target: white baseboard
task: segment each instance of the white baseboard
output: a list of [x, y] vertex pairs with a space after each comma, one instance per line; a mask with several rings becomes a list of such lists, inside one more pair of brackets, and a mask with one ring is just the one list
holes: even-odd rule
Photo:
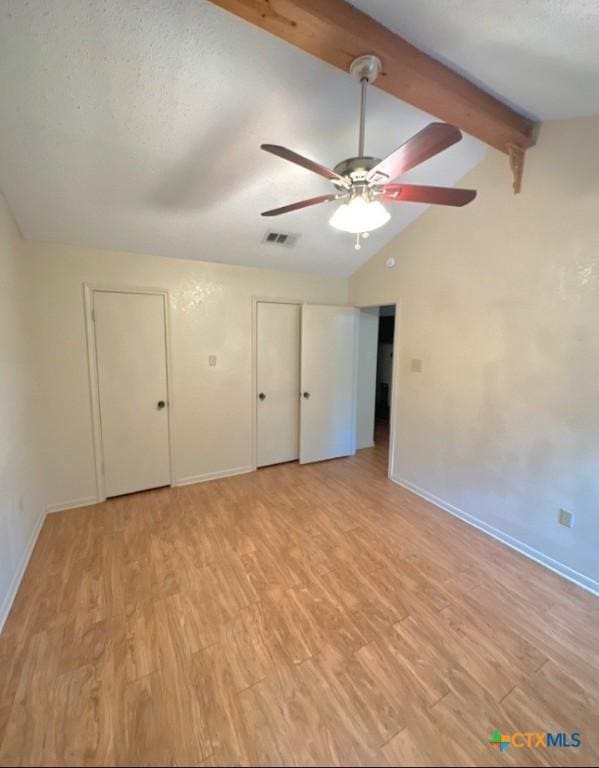
[[234, 468], [201, 474], [200, 475], [183, 477], [172, 484], [175, 486], [181, 486], [199, 483], [248, 473], [254, 471], [253, 467], [249, 466], [243, 466]]
[[81, 498], [72, 500], [51, 505], [47, 508], [47, 514], [49, 514], [92, 505], [99, 503], [97, 497], [83, 497]]
[[361, 450], [367, 448], [371, 448], [375, 446], [375, 442], [373, 441], [370, 442], [366, 444], [357, 447], [357, 450]]
[[401, 478], [392, 475], [390, 479], [398, 485], [406, 489], [498, 540], [515, 550], [558, 574], [588, 591], [599, 596], [599, 582], [592, 578], [582, 574], [557, 560], [532, 547], [472, 515], [462, 510], [414, 484]]
[[46, 516], [43, 512], [39, 517], [32, 531], [26, 547], [21, 557], [20, 561], [11, 581], [9, 588], [2, 602], [0, 609], [0, 633], [1, 633], [10, 611], [37, 540]]

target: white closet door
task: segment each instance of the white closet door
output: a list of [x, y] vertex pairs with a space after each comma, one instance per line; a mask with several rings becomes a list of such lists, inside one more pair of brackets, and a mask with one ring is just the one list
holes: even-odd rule
[[120, 292], [94, 291], [93, 301], [105, 491], [106, 496], [114, 496], [170, 484], [169, 428], [168, 419], [165, 316], [164, 298], [160, 295]]
[[300, 379], [300, 336], [301, 306], [297, 304], [258, 302], [257, 310], [257, 467], [299, 459], [299, 401]]
[[355, 453], [356, 433], [356, 355], [358, 320], [358, 310], [349, 307], [318, 305], [304, 305], [302, 309], [301, 372], [300, 462], [305, 463], [345, 456]]

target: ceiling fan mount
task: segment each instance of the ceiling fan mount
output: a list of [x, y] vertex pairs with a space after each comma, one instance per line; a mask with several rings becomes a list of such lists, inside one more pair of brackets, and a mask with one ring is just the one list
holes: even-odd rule
[[367, 84], [372, 84], [377, 78], [381, 71], [382, 67], [380, 59], [376, 56], [372, 54], [367, 54], [358, 57], [351, 62], [349, 69], [350, 74], [359, 82], [366, 80]]
[[472, 201], [477, 194], [474, 190], [392, 183], [402, 174], [460, 141], [462, 136], [458, 128], [444, 123], [431, 123], [382, 160], [364, 154], [367, 86], [375, 81], [381, 70], [381, 61], [371, 54], [358, 57], [350, 65], [349, 72], [361, 85], [358, 156], [345, 159], [335, 165], [332, 170], [279, 145], [261, 144], [262, 149], [303, 167], [322, 176], [332, 182], [336, 190], [335, 194], [322, 195], [278, 208], [263, 212], [262, 216], [275, 216], [324, 202], [338, 201], [342, 203], [330, 219], [331, 226], [357, 235], [356, 248], [360, 248], [360, 236], [383, 225], [390, 219], [390, 214], [380, 201], [413, 202], [454, 206], [462, 206]]

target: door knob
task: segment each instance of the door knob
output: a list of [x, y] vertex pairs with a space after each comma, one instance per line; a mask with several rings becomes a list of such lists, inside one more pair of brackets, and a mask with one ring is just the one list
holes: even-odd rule
[[166, 404], [164, 400], [160, 400], [157, 404], [157, 408], [158, 410], [162, 410], [165, 406]]
[[310, 393], [306, 391], [304, 393], [303, 391], [303, 396], [305, 399], [309, 399], [310, 397]]
[[263, 401], [266, 397], [265, 393], [261, 392], [258, 396], [261, 401]]

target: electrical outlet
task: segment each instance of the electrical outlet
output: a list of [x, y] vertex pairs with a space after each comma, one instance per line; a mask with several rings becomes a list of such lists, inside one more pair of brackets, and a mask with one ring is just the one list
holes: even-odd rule
[[216, 365], [217, 360], [216, 355], [209, 355], [208, 359], [208, 363], [210, 367], [215, 367]]
[[419, 373], [422, 372], [422, 360], [420, 359], [412, 359], [411, 362], [411, 371]]
[[558, 515], [558, 520], [559, 524], [569, 528], [574, 528], [574, 517], [572, 513], [560, 507]]

